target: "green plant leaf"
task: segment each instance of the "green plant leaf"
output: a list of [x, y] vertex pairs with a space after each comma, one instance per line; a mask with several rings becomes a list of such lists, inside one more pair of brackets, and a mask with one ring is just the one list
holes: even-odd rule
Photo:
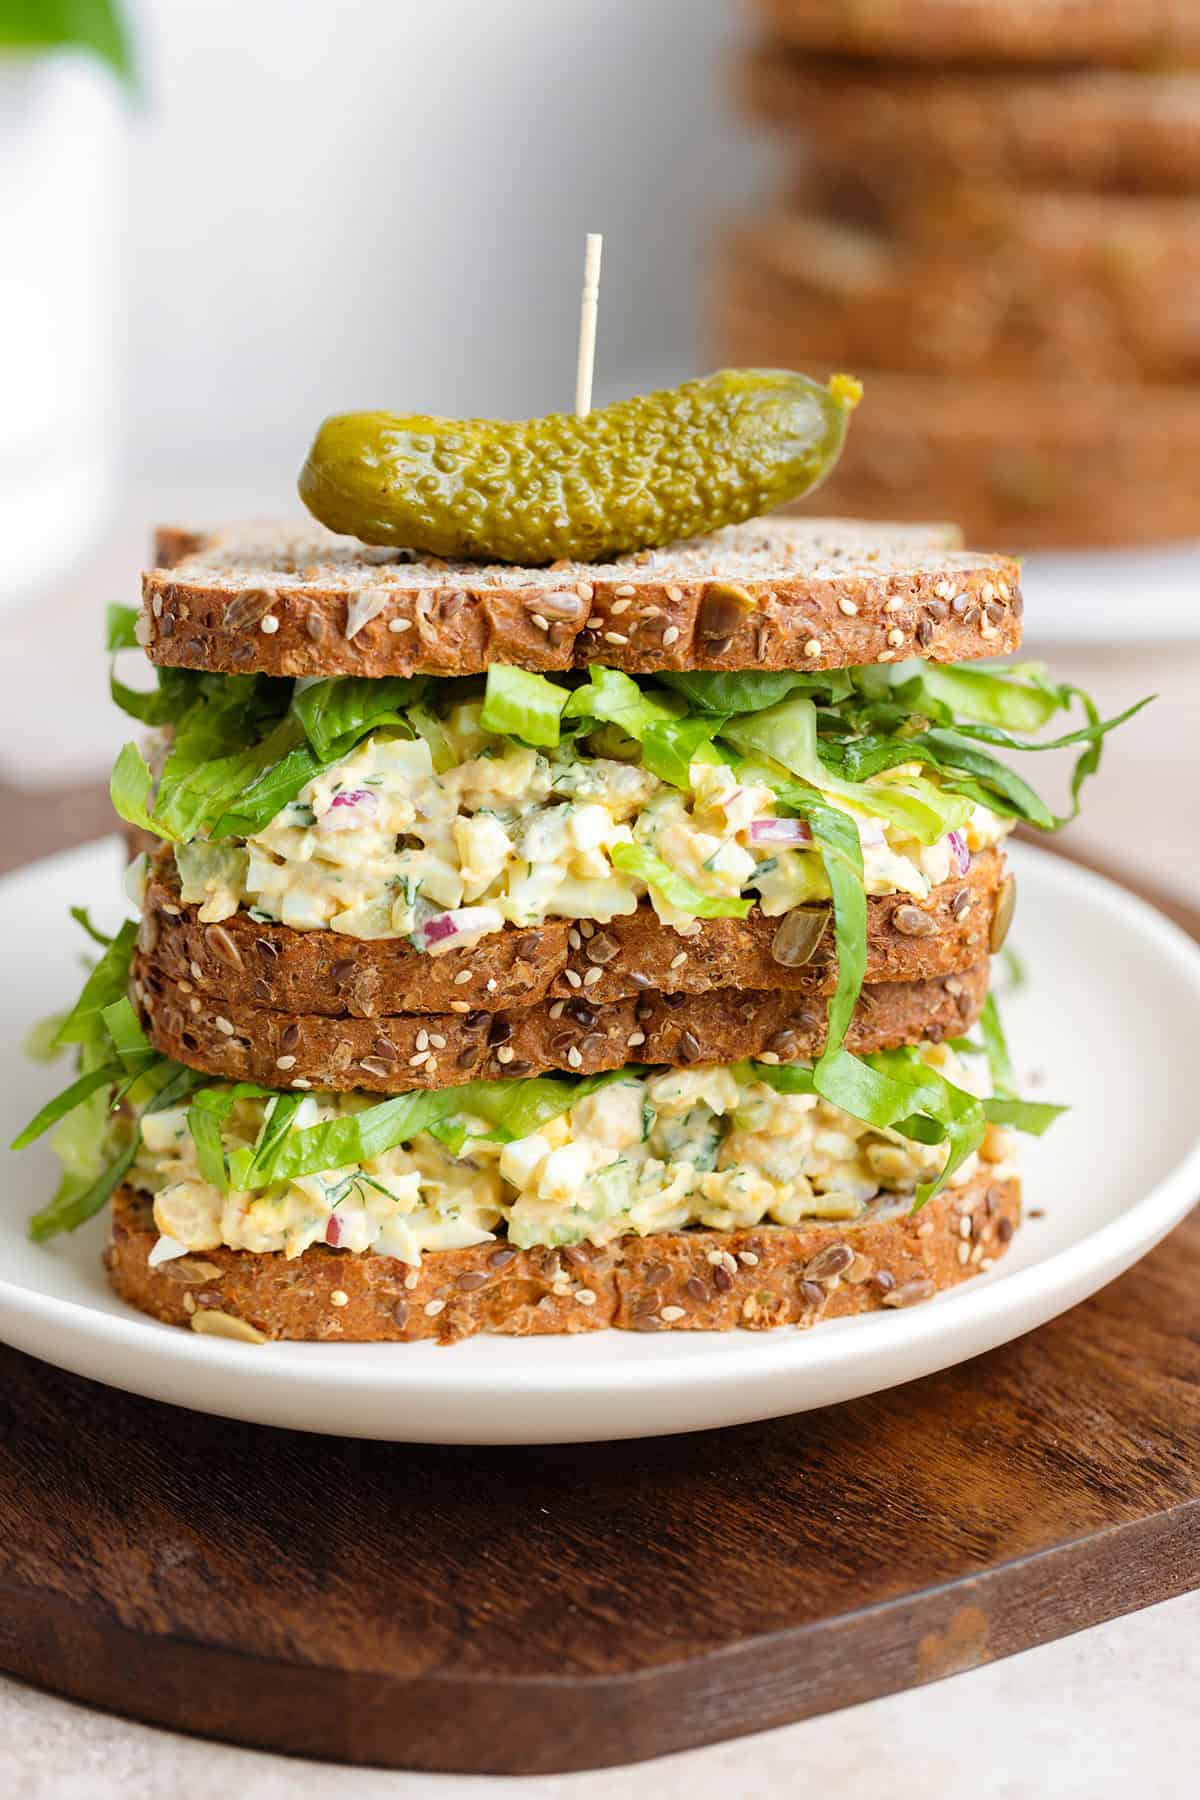
[[136, 71], [131, 38], [123, 8], [114, 0], [0, 0], [0, 46], [24, 51], [45, 52], [62, 49], [79, 49], [92, 53], [111, 68], [128, 88], [136, 88]]

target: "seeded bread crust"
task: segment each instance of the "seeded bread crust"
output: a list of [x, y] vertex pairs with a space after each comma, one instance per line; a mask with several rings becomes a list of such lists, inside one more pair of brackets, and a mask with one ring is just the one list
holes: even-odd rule
[[[590, 1074], [621, 1068], [629, 1062], [655, 1064], [729, 1063], [764, 1054], [779, 1063], [820, 1055], [827, 1038], [824, 1003], [793, 993], [717, 989], [702, 995], [646, 993], [597, 1007], [579, 997], [496, 1013], [401, 1014], [363, 1020], [281, 1012], [239, 1000], [218, 1000], [194, 1014], [188, 1005], [194, 991], [162, 977], [154, 958], [136, 957], [133, 974], [147, 1037], [160, 1053], [225, 1080], [346, 1092], [359, 1089], [390, 1094], [418, 1088], [440, 1089], [479, 1079], [517, 1078], [553, 1071]], [[863, 988], [847, 1034], [848, 1048], [862, 1054], [923, 1040], [938, 1042], [971, 1029], [987, 994], [989, 966], [986, 956], [971, 969], [933, 981], [897, 982]]]
[[313, 1247], [295, 1259], [216, 1248], [150, 1267], [147, 1258], [157, 1239], [149, 1197], [123, 1186], [113, 1198], [112, 1240], [105, 1259], [111, 1285], [125, 1301], [165, 1323], [255, 1342], [265, 1339], [357, 1342], [435, 1340], [446, 1345], [483, 1331], [524, 1337], [600, 1330], [764, 1330], [916, 1304], [980, 1272], [1004, 1253], [1020, 1220], [1020, 1183], [983, 1167], [969, 1185], [937, 1195], [921, 1212], [871, 1218], [854, 1225], [813, 1223], [794, 1228], [770, 1225], [729, 1232], [696, 1229], [621, 1239], [610, 1245], [516, 1251], [502, 1243], [427, 1254], [417, 1272], [391, 1258]]
[[144, 574], [139, 639], [153, 663], [221, 672], [305, 676], [466, 675], [499, 663], [552, 672], [602, 663], [624, 671], [840, 668], [919, 655], [934, 661], [961, 661], [1015, 650], [1020, 642], [1021, 599], [1017, 564], [1006, 556], [958, 552], [952, 527], [866, 528], [852, 521], [768, 518], [657, 551], [645, 551], [602, 565], [562, 564], [544, 570], [408, 559], [404, 552], [370, 549], [313, 525], [248, 524], [203, 536], [171, 530], [159, 534], [158, 567]]
[[1200, 53], [1200, 14], [1189, 0], [995, 0], [756, 0], [758, 13], [769, 28], [793, 45], [826, 53], [939, 63], [956, 59], [1024, 63], [1095, 63], [1136, 65], [1194, 58]]
[[1070, 67], [1050, 70], [948, 69], [929, 70], [798, 55], [783, 44], [766, 44], [747, 51], [736, 66], [736, 95], [746, 115], [804, 141], [806, 148], [864, 185], [906, 190], [916, 196], [940, 181], [1073, 187], [1128, 192], [1195, 192], [1200, 161], [1200, 75], [1191, 70], [1128, 71]]
[[[936, 201], [922, 191], [908, 213], [881, 228], [814, 210], [774, 208], [744, 221], [728, 234], [721, 267], [718, 309], [725, 317], [771, 320], [773, 354], [804, 350], [808, 364], [837, 364], [905, 372], [1061, 380], [1062, 371], [1106, 381], [1159, 380], [1200, 375], [1200, 311], [1190, 301], [1200, 282], [1200, 199], [945, 191]], [[872, 389], [868, 383], [861, 416], [870, 416]]]
[[[302, 931], [256, 921], [242, 910], [220, 924], [200, 924], [197, 907], [182, 904], [171, 850], [163, 848], [149, 867], [139, 939], [139, 961], [167, 981], [191, 983], [205, 1011], [226, 1000], [272, 1007], [280, 1012], [376, 1020], [385, 1015], [495, 1013], [557, 1001], [583, 1000], [595, 1008], [646, 993], [703, 994], [719, 987], [826, 997], [836, 983], [836, 953], [829, 925], [807, 964], [790, 968], [776, 961], [771, 949], [783, 922], [754, 908], [746, 919], [701, 919], [699, 932], [685, 937], [660, 922], [648, 902], [586, 935], [564, 919], [532, 927], [507, 926], [471, 947], [435, 957], [417, 951], [406, 938], [359, 940], [326, 930]], [[962, 972], [978, 963], [990, 946], [998, 907], [1011, 882], [1001, 850], [976, 852], [965, 875], [939, 885], [920, 904], [904, 894], [869, 897], [866, 980], [871, 983], [927, 980]]]

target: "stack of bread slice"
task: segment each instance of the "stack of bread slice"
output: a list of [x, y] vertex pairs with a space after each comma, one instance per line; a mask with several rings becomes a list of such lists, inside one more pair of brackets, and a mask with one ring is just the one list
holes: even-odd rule
[[1200, 527], [1191, 472], [1200, 444], [1200, 315], [1193, 301], [1200, 269], [1200, 88], [1195, 10], [1036, 0], [1007, 7], [984, 0], [916, 0], [863, 7], [846, 0], [758, 0], [767, 37], [744, 54], [736, 78], [743, 112], [775, 132], [788, 157], [782, 195], [728, 232], [719, 263], [716, 328], [722, 354], [745, 360], [856, 366], [870, 395], [829, 494], [836, 505], [867, 516], [919, 516], [931, 506], [959, 519], [970, 538], [1026, 545], [1127, 543], [1193, 536]]
[[[42, 1126], [108, 1079], [118, 1108], [91, 1121], [100, 1149], [73, 1142], [61, 1194], [34, 1226], [44, 1236], [113, 1201], [109, 1275], [119, 1294], [159, 1319], [223, 1337], [377, 1340], [592, 1331], [761, 1328], [913, 1304], [990, 1266], [1011, 1240], [1021, 1210], [1010, 1126], [1047, 1122], [1011, 1096], [988, 974], [1013, 910], [1003, 837], [1036, 803], [942, 721], [1040, 717], [1065, 701], [1042, 680], [970, 665], [1020, 644], [1022, 598], [1013, 561], [959, 551], [947, 530], [768, 519], [606, 564], [527, 569], [414, 560], [302, 525], [162, 534], [138, 615], [115, 620], [114, 647], [139, 645], [157, 669], [158, 690], [113, 689], [154, 734], [118, 760], [113, 799], [147, 846], [132, 867], [141, 916], [112, 942], [60, 1036], [83, 1047], [84, 1082], [40, 1116]], [[981, 1018], [1000, 1098], [989, 1099], [971, 1038]], [[876, 772], [855, 779], [852, 757], [891, 743]]]

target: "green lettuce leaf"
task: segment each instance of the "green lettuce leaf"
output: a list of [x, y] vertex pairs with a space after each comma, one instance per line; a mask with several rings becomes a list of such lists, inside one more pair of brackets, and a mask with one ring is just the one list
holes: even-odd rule
[[136, 1013], [127, 995], [123, 994], [120, 998], [104, 1008], [101, 1015], [105, 1029], [119, 1059], [126, 1071], [134, 1071], [145, 1067], [156, 1055], [145, 1036]]
[[589, 672], [589, 681], [575, 689], [568, 697], [563, 716], [568, 719], [593, 719], [619, 726], [628, 736], [640, 742], [651, 727], [673, 721], [682, 716], [685, 710], [680, 703], [643, 688], [631, 677], [623, 672], [594, 665]]
[[770, 708], [793, 695], [802, 694], [832, 706], [849, 697], [853, 690], [850, 671], [798, 672], [786, 671], [712, 672], [663, 671], [655, 678], [683, 697], [691, 709], [702, 713], [718, 715], [748, 714]]
[[669, 905], [694, 917], [746, 917], [754, 903], [749, 899], [715, 897], [706, 894], [646, 846], [639, 844], [617, 844], [609, 854], [615, 867], [642, 880]]
[[125, 1066], [116, 1059], [101, 1064], [82, 1074], [65, 1089], [49, 1101], [40, 1109], [11, 1142], [10, 1147], [14, 1152], [24, 1149], [41, 1137], [44, 1133], [82, 1105], [97, 1091], [110, 1089], [125, 1076]]
[[[135, 1159], [141, 1142], [140, 1117], [127, 1144], [106, 1157], [103, 1137], [94, 1140], [95, 1148], [89, 1153], [80, 1145], [77, 1164], [68, 1166], [54, 1199], [30, 1219], [29, 1232], [33, 1241], [42, 1242], [64, 1231], [73, 1230], [100, 1211], [123, 1181]], [[208, 1077], [160, 1058], [145, 1078], [157, 1088], [144, 1107], [142, 1116], [174, 1105]]]
[[139, 648], [136, 633], [136, 624], [138, 616], [138, 608], [124, 604], [110, 603], [106, 608], [106, 648], [111, 655], [122, 650]]
[[127, 995], [132, 957], [137, 937], [137, 924], [127, 919], [87, 977], [78, 999], [68, 1014], [56, 1037], [55, 1046], [86, 1043], [94, 1036], [97, 1026], [104, 1022], [105, 1011]]
[[696, 763], [716, 763], [725, 759], [713, 746], [712, 739], [722, 721], [714, 716], [695, 715], [685, 718], [659, 721], [649, 725], [641, 742], [642, 763], [654, 776], [686, 792], [691, 786], [690, 767]]
[[123, 746], [114, 765], [110, 779], [110, 800], [115, 812], [122, 820], [143, 830], [153, 832], [165, 837], [169, 834], [150, 818], [150, 797], [153, 780], [150, 770], [136, 744], [129, 742]]
[[484, 730], [512, 737], [534, 747], [554, 747], [560, 742], [560, 720], [571, 691], [541, 675], [521, 669], [498, 665], [488, 669], [485, 698], [480, 722]]
[[70, 906], [69, 915], [101, 949], [107, 950], [113, 941], [112, 935], [103, 933], [92, 922], [88, 909], [80, 906]]
[[229, 1189], [229, 1166], [224, 1147], [222, 1131], [234, 1107], [240, 1100], [256, 1098], [280, 1098], [273, 1091], [253, 1083], [238, 1083], [231, 1086], [209, 1085], [201, 1087], [192, 1097], [187, 1116], [188, 1128], [197, 1152], [197, 1157], [203, 1178], [223, 1192]]
[[404, 724], [406, 709], [424, 700], [431, 684], [426, 677], [363, 678], [341, 677], [296, 684], [290, 710], [301, 725], [315, 758], [324, 766], [343, 759], [366, 736], [384, 724]]
[[789, 808], [807, 822], [821, 859], [832, 897], [834, 931], [838, 962], [836, 986], [827, 1008], [827, 1043], [821, 1062], [826, 1063], [839, 1053], [865, 977], [867, 957], [867, 903], [861, 845], [856, 827], [849, 816], [828, 805], [817, 792], [789, 788]]
[[[816, 710], [811, 700], [798, 697], [754, 715], [730, 719], [722, 726], [721, 737], [743, 752], [759, 753], [808, 784], [847, 800], [865, 814], [885, 820], [924, 844], [931, 844], [965, 824], [972, 811], [972, 802], [962, 795], [942, 790], [916, 776], [903, 783], [870, 787], [841, 778], [822, 757]], [[792, 791], [769, 779], [786, 801]], [[895, 763], [909, 760], [897, 754]]]

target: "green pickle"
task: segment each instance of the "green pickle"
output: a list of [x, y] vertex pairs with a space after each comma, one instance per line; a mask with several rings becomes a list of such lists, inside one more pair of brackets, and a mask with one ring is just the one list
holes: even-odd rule
[[592, 561], [693, 536], [750, 518], [810, 492], [836, 464], [861, 387], [851, 376], [834, 375], [827, 386], [789, 370], [725, 370], [669, 390], [619, 402], [581, 417], [563, 414], [516, 422], [368, 413], [336, 415], [322, 423], [301, 474], [298, 488], [305, 505], [325, 526], [370, 544], [403, 547], [428, 555], [528, 564], [565, 560]]

